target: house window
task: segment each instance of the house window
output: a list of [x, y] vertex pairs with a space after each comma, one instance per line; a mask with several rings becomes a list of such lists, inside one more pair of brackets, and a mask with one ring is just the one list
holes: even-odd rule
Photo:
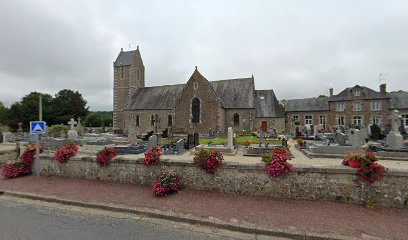
[[172, 116], [170, 113], [168, 116], [168, 126], [171, 127], [173, 123]]
[[360, 116], [353, 116], [353, 125], [357, 126], [361, 126], [363, 124], [362, 119], [362, 117]]
[[311, 125], [312, 123], [312, 119], [313, 119], [311, 115], [306, 115], [305, 118], [305, 125]]
[[292, 122], [294, 123], [295, 122], [299, 122], [299, 116], [298, 115], [294, 115], [293, 117], [292, 115]]
[[336, 107], [336, 111], [344, 111], [345, 109], [345, 103], [343, 102], [337, 102]]
[[402, 120], [402, 125], [406, 127], [408, 126], [408, 115], [401, 115], [402, 117], [401, 122]]
[[372, 116], [372, 124], [374, 124], [380, 126], [381, 124], [381, 117], [379, 116]]
[[152, 115], [151, 118], [151, 126], [154, 126], [155, 120], [154, 115]]
[[361, 95], [361, 91], [359, 89], [355, 89], [354, 91], [354, 95], [357, 97]]
[[361, 111], [361, 102], [353, 102], [353, 111]]
[[345, 117], [343, 116], [337, 116], [337, 125], [341, 125], [344, 126], [345, 124]]
[[261, 101], [262, 100], [265, 100], [265, 97], [264, 96], [260, 96]]
[[371, 105], [371, 109], [374, 111], [378, 111], [381, 110], [381, 103], [378, 101], [373, 101]]
[[139, 115], [136, 115], [136, 126], [140, 126], [140, 119]]
[[319, 124], [323, 126], [324, 128], [326, 124], [326, 116], [325, 115], [321, 115], [320, 117], [319, 115]]
[[194, 83], [194, 90], [197, 90], [198, 88], [198, 83]]
[[233, 117], [234, 126], [235, 126], [239, 125], [240, 119], [239, 118], [239, 114], [237, 113], [235, 113]]
[[199, 123], [200, 121], [200, 100], [197, 98], [193, 98], [192, 101], [192, 123]]

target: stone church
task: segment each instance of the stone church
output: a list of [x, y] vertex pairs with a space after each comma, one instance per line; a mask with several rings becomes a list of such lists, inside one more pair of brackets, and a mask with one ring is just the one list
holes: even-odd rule
[[136, 130], [139, 134], [151, 131], [160, 132], [167, 128], [174, 132], [182, 133], [191, 132], [205, 133], [214, 132], [226, 132], [227, 128], [231, 126], [235, 132], [240, 131], [252, 132], [257, 131], [261, 128], [265, 131], [273, 127], [279, 132], [285, 130], [285, 118], [273, 90], [255, 90], [254, 77], [213, 81], [207, 80], [196, 68], [186, 84], [182, 84], [145, 87], [145, 69], [138, 46], [134, 51], [125, 51], [121, 50], [116, 60], [113, 64], [114, 72], [114, 101], [113, 122], [114, 128], [127, 131], [131, 128]]

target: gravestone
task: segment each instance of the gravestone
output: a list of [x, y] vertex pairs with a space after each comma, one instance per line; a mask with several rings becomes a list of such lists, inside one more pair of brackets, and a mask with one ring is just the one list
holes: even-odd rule
[[185, 145], [184, 139], [181, 139], [177, 141], [176, 144], [176, 149], [174, 149], [178, 152], [180, 152], [184, 150], [184, 143]]
[[234, 135], [232, 127], [229, 127], [228, 130], [228, 136], [227, 140], [228, 138], [227, 148], [232, 149], [234, 148], [233, 141], [233, 135]]
[[194, 147], [199, 145], [199, 133], [194, 133], [193, 137], [194, 135], [193, 143]]
[[185, 144], [185, 149], [190, 149], [194, 147], [194, 135], [192, 134], [188, 134], [187, 137], [187, 142]]
[[81, 119], [82, 118], [78, 117], [77, 122], [78, 120], [77, 127], [78, 131], [77, 129], [79, 135], [82, 136], [83, 134], [83, 128], [81, 124]]
[[128, 140], [128, 141], [133, 142], [131, 141], [136, 141], [137, 139], [137, 135], [135, 127], [132, 123], [129, 127]]
[[68, 133], [67, 139], [69, 140], [73, 140], [74, 141], [78, 140], [78, 133], [74, 128], [77, 123], [72, 117], [71, 120], [67, 123], [70, 125], [70, 129]]
[[153, 147], [153, 146], [157, 146], [158, 142], [158, 139], [156, 135], [153, 135], [149, 137], [148, 142], [148, 147], [149, 149]]
[[347, 135], [343, 133], [340, 130], [336, 133], [335, 138], [336, 141], [339, 145], [344, 146], [346, 145]]
[[21, 122], [19, 122], [18, 125], [19, 127], [17, 131], [17, 135], [20, 137], [24, 136], [23, 130], [22, 127], [23, 123]]
[[368, 128], [366, 127], [362, 127], [360, 130], [359, 134], [360, 134], [362, 140], [364, 140], [369, 139], [368, 130]]
[[346, 130], [344, 126], [342, 125], [340, 125], [339, 128], [341, 132], [345, 134], [346, 132]]
[[164, 138], [168, 138], [169, 134], [169, 130], [167, 127], [166, 129], [162, 131], [161, 137]]
[[4, 132], [3, 135], [3, 143], [15, 143], [15, 134], [10, 132]]
[[361, 130], [355, 129], [350, 129], [349, 128], [348, 133], [349, 144], [353, 146], [353, 147], [357, 147], [360, 148], [361, 146], [362, 139], [359, 132]]
[[374, 124], [371, 126], [370, 127], [370, 133], [371, 131], [370, 139], [375, 140], [375, 141], [379, 140], [381, 132], [381, 128], [378, 125]]
[[392, 123], [392, 128], [388, 135], [387, 136], [387, 144], [390, 149], [399, 149], [403, 148], [403, 137], [399, 131], [399, 129], [398, 129], [400, 125], [402, 116], [400, 115], [398, 110], [394, 110], [390, 118]]
[[313, 123], [312, 125], [311, 123], [310, 128], [309, 135], [311, 136], [315, 135], [315, 131]]

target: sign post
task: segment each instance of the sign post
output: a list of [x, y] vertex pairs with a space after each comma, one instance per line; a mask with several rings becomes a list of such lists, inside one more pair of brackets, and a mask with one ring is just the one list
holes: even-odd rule
[[45, 132], [45, 122], [43, 121], [31, 121], [30, 124], [30, 134], [36, 135], [36, 156], [35, 160], [36, 178], [36, 183], [39, 183], [40, 173], [40, 155], [39, 136], [40, 134], [44, 134]]

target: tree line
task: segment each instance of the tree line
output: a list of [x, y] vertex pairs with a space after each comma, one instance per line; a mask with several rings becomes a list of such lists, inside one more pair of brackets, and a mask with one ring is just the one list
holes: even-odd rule
[[28, 131], [29, 122], [38, 120], [39, 108], [39, 97], [42, 96], [42, 107], [43, 119], [47, 124], [49, 126], [60, 124], [67, 125], [67, 122], [72, 118], [76, 119], [81, 118], [81, 122], [83, 126], [101, 127], [105, 126], [108, 127], [112, 122], [112, 112], [90, 112], [86, 101], [78, 91], [74, 91], [67, 89], [63, 89], [53, 96], [52, 95], [38, 92], [31, 92], [23, 97], [20, 101], [13, 103], [9, 108], [5, 107], [3, 103], [0, 102], [0, 125], [8, 126], [14, 132], [18, 127], [18, 123], [21, 122], [24, 130]]

